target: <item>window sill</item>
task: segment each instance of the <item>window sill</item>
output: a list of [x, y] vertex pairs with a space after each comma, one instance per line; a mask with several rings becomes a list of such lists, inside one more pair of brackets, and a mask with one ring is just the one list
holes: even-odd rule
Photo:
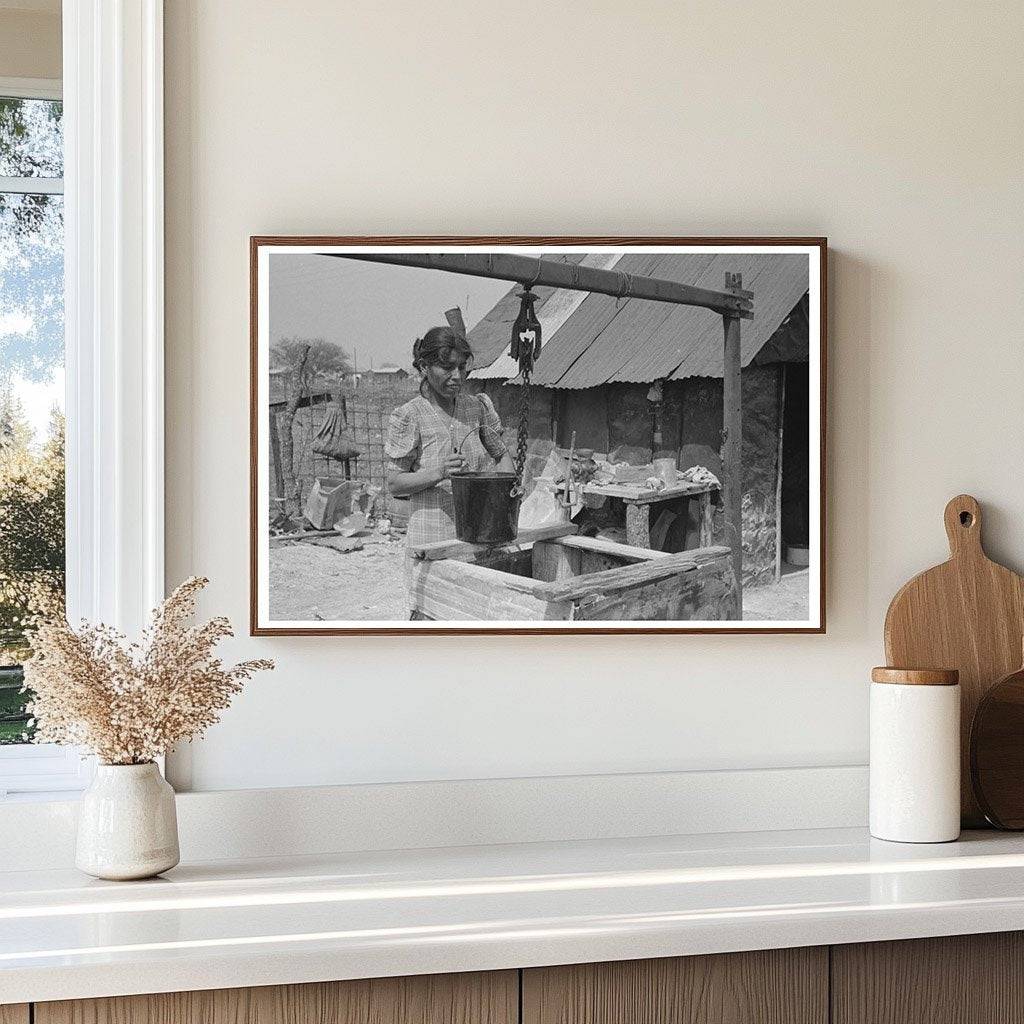
[[0, 746], [0, 803], [12, 801], [38, 801], [70, 798], [87, 787], [92, 778], [94, 767], [94, 758], [82, 755], [77, 749], [48, 744], [16, 744]]

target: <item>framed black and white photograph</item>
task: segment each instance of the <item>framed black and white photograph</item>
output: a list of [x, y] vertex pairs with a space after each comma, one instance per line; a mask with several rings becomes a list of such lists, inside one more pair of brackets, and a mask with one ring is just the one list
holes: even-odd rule
[[420, 238], [254, 237], [251, 241], [251, 628], [254, 635], [378, 633], [824, 632], [825, 240], [816, 238]]

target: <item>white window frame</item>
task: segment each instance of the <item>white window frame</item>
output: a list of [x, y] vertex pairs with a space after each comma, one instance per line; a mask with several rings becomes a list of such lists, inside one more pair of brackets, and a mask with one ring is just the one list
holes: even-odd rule
[[[62, 82], [56, 79], [43, 79], [0, 77], [0, 96], [12, 98], [57, 101], [62, 100]], [[27, 194], [64, 194], [64, 182], [62, 178], [44, 177], [9, 177], [0, 175], [0, 192]]]
[[[69, 620], [102, 621], [135, 636], [164, 594], [163, 123], [163, 0], [63, 0], [63, 82], [49, 82], [18, 79], [24, 89], [45, 88], [64, 101], [66, 463], [67, 599]], [[27, 745], [0, 748], [0, 795], [57, 794], [85, 787], [93, 767], [74, 750]]]
[[60, 101], [63, 96], [62, 83], [60, 79], [31, 78], [21, 77], [0, 77], [0, 95], [17, 98], [51, 100]]

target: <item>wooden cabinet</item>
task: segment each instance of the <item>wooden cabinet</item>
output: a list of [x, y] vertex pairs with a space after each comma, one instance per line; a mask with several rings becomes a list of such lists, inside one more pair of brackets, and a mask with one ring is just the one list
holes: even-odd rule
[[825, 1024], [828, 1020], [828, 949], [816, 947], [535, 969], [522, 972], [522, 1024], [754, 1024]]
[[27, 1006], [0, 1006], [0, 1024], [139, 1024], [693, 1024], [1024, 1024], [1024, 932], [736, 953], [487, 972], [37, 1003], [32, 1017]]
[[832, 1024], [1024, 1024], [1024, 933], [1017, 932], [832, 946]]
[[1024, 933], [992, 934], [599, 964], [533, 969], [522, 971], [522, 1024], [827, 1024], [1024, 1024]]
[[503, 971], [496, 972], [444, 975], [149, 995], [86, 1000], [40, 1003], [35, 1006], [34, 1024], [516, 1024], [518, 1017], [518, 971]]

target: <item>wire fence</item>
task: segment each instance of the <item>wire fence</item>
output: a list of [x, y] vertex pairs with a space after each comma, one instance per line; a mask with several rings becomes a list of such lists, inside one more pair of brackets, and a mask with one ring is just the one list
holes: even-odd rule
[[[408, 501], [392, 496], [387, 487], [387, 459], [384, 448], [391, 412], [417, 394], [417, 382], [411, 379], [371, 381], [363, 380], [357, 388], [347, 384], [297, 410], [292, 426], [293, 448], [293, 467], [300, 510], [318, 478], [346, 479], [363, 482], [377, 491], [376, 507], [400, 524], [407, 518]], [[333, 458], [314, 450], [316, 437], [331, 416], [341, 416], [345, 436], [358, 453], [347, 459]], [[271, 491], [276, 501], [271, 502], [271, 516], [283, 510], [284, 494], [274, 494], [274, 459], [280, 455], [271, 450]], [[285, 428], [279, 413], [279, 430]]]

